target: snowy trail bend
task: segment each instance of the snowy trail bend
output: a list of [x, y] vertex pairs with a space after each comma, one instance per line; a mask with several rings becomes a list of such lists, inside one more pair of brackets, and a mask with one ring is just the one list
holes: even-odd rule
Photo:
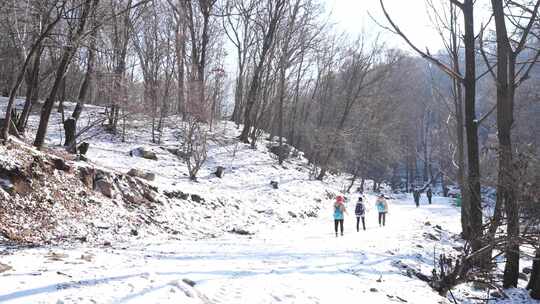
[[[345, 221], [345, 237], [334, 237], [330, 202], [319, 218], [299, 225], [270, 230], [251, 237], [231, 235], [225, 238], [199, 241], [180, 241], [176, 240], [140, 242], [121, 248], [78, 248], [72, 249], [44, 248], [20, 250], [16, 252], [6, 251], [1, 257], [0, 263], [10, 265], [13, 269], [0, 275], [0, 303], [265, 303], [356, 303], [360, 300], [366, 303], [447, 303], [446, 299], [440, 297], [421, 281], [404, 275], [395, 262], [400, 261], [429, 273], [434, 250], [449, 249], [453, 244], [446, 231], [457, 232], [459, 228], [459, 211], [444, 198], [436, 198], [433, 205], [424, 205], [416, 209], [409, 196], [391, 201], [386, 227], [379, 229], [372, 196], [366, 218], [367, 231], [356, 232], [354, 216], [349, 215]], [[443, 233], [436, 234], [433, 225], [443, 226]], [[196, 284], [194, 289], [182, 280], [193, 280]], [[430, 240], [425, 234], [435, 235], [441, 240]], [[348, 207], [350, 215], [354, 210], [352, 202]]]

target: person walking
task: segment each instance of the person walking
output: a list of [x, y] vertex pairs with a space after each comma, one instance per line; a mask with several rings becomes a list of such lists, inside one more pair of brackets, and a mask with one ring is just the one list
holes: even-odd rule
[[428, 203], [431, 204], [432, 204], [432, 192], [431, 188], [428, 188], [426, 194], [428, 199]]
[[347, 213], [344, 203], [344, 199], [343, 196], [336, 196], [336, 201], [334, 205], [334, 225], [336, 237], [338, 236], [338, 225], [340, 228], [341, 232], [341, 236], [343, 236], [344, 230], [344, 214]]
[[376, 201], [376, 207], [378, 211], [378, 219], [379, 225], [380, 227], [385, 226], [386, 213], [388, 212], [388, 205], [386, 200], [383, 194], [380, 194]]
[[420, 196], [420, 192], [419, 190], [415, 188], [413, 192], [413, 195], [416, 207], [419, 207]]
[[363, 198], [360, 196], [358, 199], [358, 201], [355, 208], [355, 213], [357, 221], [356, 222], [356, 228], [358, 233], [359, 231], [359, 225], [360, 219], [361, 219], [364, 232], [366, 230], [365, 223], [365, 206], [363, 202]]

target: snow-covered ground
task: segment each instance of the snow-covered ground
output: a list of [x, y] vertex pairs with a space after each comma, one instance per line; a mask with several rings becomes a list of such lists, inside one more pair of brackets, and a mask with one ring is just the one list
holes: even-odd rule
[[[401, 265], [406, 265], [426, 273], [430, 273], [433, 263], [433, 253], [453, 252], [452, 246], [460, 244], [453, 239], [459, 228], [458, 210], [448, 199], [436, 197], [432, 206], [424, 204], [417, 209], [408, 195], [391, 199], [386, 227], [378, 227], [372, 196], [368, 194], [367, 231], [355, 232], [355, 217], [347, 216], [345, 222], [345, 236], [334, 237], [331, 209], [332, 201], [326, 199], [321, 218], [314, 220], [272, 228], [253, 236], [228, 235], [220, 238], [203, 240], [143, 239], [110, 247], [73, 247], [69, 248], [49, 247], [26, 249], [3, 247], [0, 262], [12, 268], [0, 274], [0, 303], [225, 303], [449, 303], [454, 303], [450, 298], [442, 298], [426, 284], [414, 277], [407, 276]], [[461, 286], [453, 293], [459, 303], [486, 303], [481, 300], [490, 291], [473, 289], [469, 286]], [[488, 303], [539, 303], [529, 299], [522, 291], [509, 291], [512, 299], [492, 301]], [[351, 213], [353, 205], [349, 202], [348, 208]]]
[[[0, 302], [15, 303], [357, 303], [449, 303], [420, 280], [406, 276], [397, 263], [409, 265], [428, 273], [433, 262], [431, 253], [452, 250], [451, 235], [459, 230], [458, 210], [444, 198], [437, 198], [433, 205], [426, 205], [416, 208], [409, 197], [401, 197], [390, 201], [386, 227], [378, 227], [373, 202], [374, 198], [369, 196], [366, 231], [356, 232], [354, 218], [350, 216], [345, 219], [345, 237], [334, 237], [331, 215], [332, 200], [325, 200], [325, 207], [320, 218], [299, 224], [276, 227], [249, 237], [231, 235], [216, 239], [193, 241], [184, 241], [168, 239], [134, 242], [111, 247], [42, 248], [4, 251], [1, 262], [14, 268], [0, 276]], [[183, 283], [183, 278], [196, 282], [194, 289]], [[441, 239], [436, 241], [425, 237], [427, 232]], [[349, 202], [348, 209], [352, 213], [353, 205]], [[434, 228], [435, 222], [443, 229]]]
[[[79, 217], [63, 223], [84, 226], [77, 231], [93, 231], [88, 243], [27, 248], [0, 245], [0, 303], [300, 303], [452, 303], [451, 298], [440, 297], [425, 283], [406, 272], [408, 267], [430, 275], [435, 257], [440, 253], [453, 254], [461, 244], [457, 234], [460, 229], [459, 211], [448, 199], [436, 197], [433, 206], [423, 201], [421, 208], [415, 208], [410, 195], [397, 195], [391, 199], [386, 227], [378, 227], [373, 195], [368, 194], [367, 231], [355, 232], [355, 218], [348, 216], [345, 222], [345, 236], [336, 238], [333, 232], [332, 209], [333, 198], [348, 182], [346, 175], [329, 175], [324, 182], [310, 180], [307, 160], [300, 155], [289, 159], [281, 167], [267, 148], [268, 141], [261, 139], [256, 151], [234, 140], [239, 131], [230, 123], [220, 122], [215, 126], [206, 164], [200, 171], [198, 182], [189, 181], [185, 164], [166, 149], [178, 147], [177, 133], [179, 122], [173, 118], [167, 120], [161, 144], [151, 144], [148, 122], [141, 115], [130, 118], [125, 142], [120, 136], [107, 133], [100, 127], [84, 136], [91, 146], [87, 156], [91, 165], [124, 174], [132, 168], [156, 174], [156, 179], [150, 183], [163, 194], [174, 191], [200, 196], [204, 200], [170, 198], [165, 203], [144, 207], [126, 206], [121, 199], [112, 200], [96, 194], [98, 217], [86, 223]], [[53, 112], [47, 142], [52, 151], [61, 152], [62, 132], [60, 114]], [[454, 295], [460, 303], [477, 303], [490, 292], [484, 290], [474, 290], [469, 286], [459, 286]], [[80, 121], [80, 127], [103, 116], [103, 108], [88, 107]], [[521, 289], [508, 292], [513, 298], [495, 303], [535, 303]], [[158, 161], [129, 156], [130, 150], [141, 146], [156, 153]], [[174, 235], [139, 219], [139, 209], [152, 216], [155, 223], [174, 228]], [[37, 114], [29, 119], [29, 133], [26, 141], [30, 142], [38, 122]], [[225, 178], [219, 179], [213, 173], [218, 165], [226, 167]], [[348, 209], [352, 215], [357, 195], [348, 195]], [[273, 189], [269, 184], [271, 180], [279, 181], [279, 189]], [[253, 235], [241, 236], [230, 231], [242, 231]], [[74, 105], [67, 103], [67, 113]], [[78, 160], [74, 165], [88, 165]]]

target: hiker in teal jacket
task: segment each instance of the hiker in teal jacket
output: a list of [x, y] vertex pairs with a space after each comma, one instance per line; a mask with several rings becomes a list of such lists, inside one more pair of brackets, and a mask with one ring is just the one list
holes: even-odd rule
[[378, 211], [378, 218], [379, 226], [385, 226], [386, 213], [388, 212], [388, 205], [385, 198], [383, 194], [380, 194], [376, 201], [376, 207]]
[[344, 205], [344, 200], [343, 196], [336, 196], [336, 201], [334, 205], [334, 225], [336, 237], [338, 236], [338, 225], [340, 228], [341, 232], [341, 236], [343, 236], [344, 228], [344, 214], [347, 213], [346, 209]]

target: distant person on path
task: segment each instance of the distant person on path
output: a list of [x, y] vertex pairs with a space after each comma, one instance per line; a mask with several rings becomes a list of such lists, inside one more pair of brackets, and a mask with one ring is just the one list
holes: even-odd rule
[[385, 226], [386, 213], [388, 212], [388, 205], [386, 199], [385, 199], [383, 194], [380, 194], [376, 201], [376, 207], [378, 211], [378, 218], [379, 226]]
[[344, 230], [344, 214], [347, 213], [344, 203], [344, 199], [343, 196], [336, 196], [336, 201], [334, 205], [334, 225], [336, 237], [338, 236], [338, 225], [340, 226], [341, 234], [341, 236], [343, 236]]
[[419, 208], [420, 195], [420, 191], [418, 189], [414, 189], [413, 194], [414, 200], [417, 208], [418, 206]]
[[448, 197], [449, 191], [450, 189], [446, 186], [444, 186], [443, 189], [443, 195], [444, 197]]
[[431, 188], [428, 188], [426, 193], [428, 200], [429, 204], [432, 204], [432, 192]]
[[365, 223], [365, 206], [363, 202], [363, 198], [360, 196], [358, 199], [358, 201], [355, 208], [355, 213], [357, 221], [356, 222], [356, 228], [358, 233], [359, 231], [359, 225], [360, 219], [361, 219], [364, 232], [366, 230]]

